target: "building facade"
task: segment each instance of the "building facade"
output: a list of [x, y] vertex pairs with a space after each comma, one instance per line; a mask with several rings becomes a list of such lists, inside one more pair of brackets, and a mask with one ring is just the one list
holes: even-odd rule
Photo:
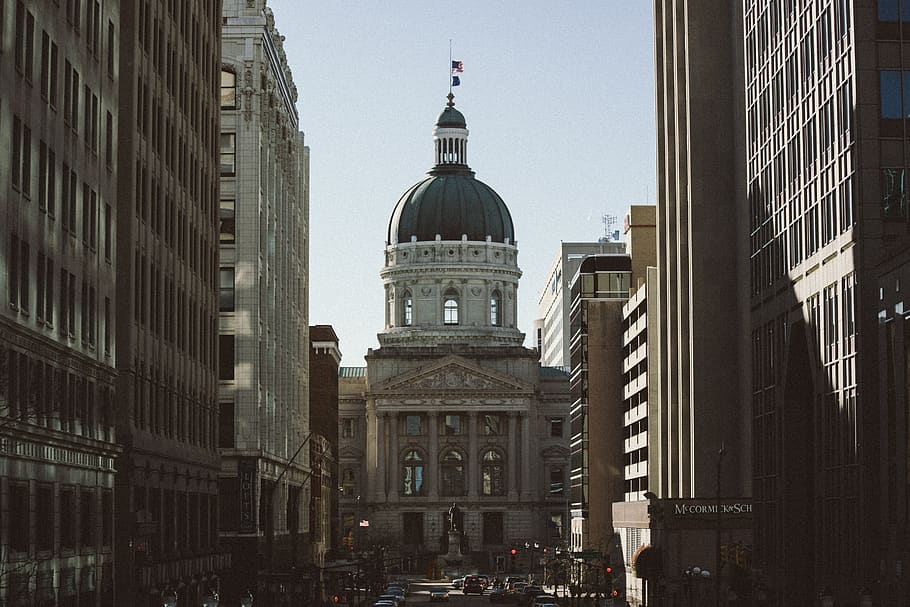
[[603, 254], [621, 254], [625, 252], [625, 242], [603, 240], [589, 243], [560, 243], [560, 248], [550, 267], [545, 285], [541, 290], [538, 299], [537, 313], [538, 317], [535, 321], [535, 329], [539, 334], [537, 338], [541, 364], [548, 367], [570, 368], [570, 341], [569, 318], [571, 303], [571, 297], [566, 296], [570, 288], [570, 282], [574, 276], [583, 258], [588, 255]]
[[328, 559], [336, 559], [341, 548], [338, 505], [340, 479], [338, 471], [339, 423], [339, 367], [342, 355], [339, 346], [339, 339], [331, 325], [310, 325], [310, 343], [311, 349], [309, 362], [310, 374], [309, 409], [310, 431], [319, 438], [311, 447], [312, 473], [311, 477], [310, 532], [312, 556], [312, 563], [323, 567]]
[[121, 16], [117, 4], [9, 2], [0, 7], [4, 52], [0, 61], [0, 121], [2, 192], [0, 242], [0, 283], [5, 303], [0, 311], [0, 554], [0, 604], [112, 605], [114, 600], [114, 499], [116, 447], [114, 390], [119, 349], [115, 343], [116, 263], [118, 148], [115, 133], [119, 116], [117, 83]]
[[[776, 604], [808, 601], [821, 591], [841, 605], [866, 597], [878, 606], [905, 603], [908, 595], [903, 566], [907, 552], [896, 547], [897, 532], [907, 527], [893, 488], [901, 483], [900, 467], [893, 467], [895, 444], [907, 440], [895, 416], [893, 350], [900, 343], [892, 333], [901, 319], [899, 284], [901, 261], [893, 255], [907, 251], [908, 206], [906, 193], [905, 67], [900, 56], [905, 47], [902, 31], [910, 18], [897, 1], [860, 2], [842, 1], [775, 7], [755, 1], [744, 2], [743, 28], [746, 149], [744, 176], [750, 215], [752, 332], [752, 406], [754, 437], [753, 485], [756, 504], [756, 559]], [[851, 545], [849, 556], [838, 548]]]
[[[116, 134], [118, 172], [115, 256], [118, 261], [116, 306], [117, 438], [124, 450], [117, 462], [115, 508], [116, 532], [117, 604], [162, 605], [162, 596], [176, 596], [179, 605], [198, 605], [204, 596], [217, 590], [230, 558], [219, 549], [218, 530], [217, 372], [218, 298], [218, 159], [221, 2], [152, 0], [140, 3], [121, 3], [117, 63], [120, 106]], [[80, 7], [80, 2], [66, 2], [66, 7]]]
[[[517, 247], [510, 211], [493, 189], [476, 179], [467, 164], [467, 126], [451, 97], [434, 127], [435, 164], [428, 177], [408, 190], [396, 206], [390, 222], [382, 276], [386, 295], [386, 323], [378, 337], [381, 348], [367, 352], [365, 369], [341, 369], [340, 398], [340, 450], [342, 531], [357, 551], [380, 545], [417, 569], [473, 566], [489, 571], [506, 569], [510, 545], [554, 546], [565, 540], [568, 461], [568, 389], [565, 373], [540, 368], [536, 351], [522, 347], [524, 336], [517, 330]], [[458, 507], [454, 524], [460, 546], [449, 545], [449, 512], [454, 502]], [[532, 551], [524, 551], [515, 566], [528, 570], [536, 561]], [[462, 564], [438, 559], [458, 548], [464, 556]]]
[[310, 433], [308, 407], [309, 373], [308, 278], [309, 151], [305, 145], [296, 108], [297, 93], [273, 14], [264, 1], [227, 0], [223, 4], [220, 73], [220, 132], [219, 389], [219, 421], [222, 435], [219, 486], [224, 499], [220, 523], [221, 540], [232, 553], [234, 566], [225, 598], [232, 601], [252, 587], [257, 600], [269, 601], [274, 588], [282, 583], [296, 601], [309, 600], [313, 591], [311, 574], [299, 579], [291, 570], [312, 562], [309, 542], [311, 449], [326, 447], [324, 440]]

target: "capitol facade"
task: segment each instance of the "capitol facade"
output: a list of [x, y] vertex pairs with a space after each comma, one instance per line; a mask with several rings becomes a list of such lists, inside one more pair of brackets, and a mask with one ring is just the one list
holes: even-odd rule
[[[448, 514], [454, 502], [464, 563], [486, 571], [506, 571], [509, 547], [537, 543], [542, 549], [566, 543], [570, 427], [568, 378], [563, 371], [539, 366], [537, 351], [523, 347], [524, 335], [517, 329], [518, 247], [509, 207], [493, 189], [475, 178], [467, 163], [467, 126], [451, 95], [433, 130], [436, 162], [427, 177], [408, 189], [395, 206], [389, 224], [382, 275], [385, 291], [385, 326], [378, 336], [380, 347], [366, 352], [366, 367], [343, 367], [340, 372], [339, 469], [342, 487], [341, 526], [347, 548], [357, 551], [382, 547], [389, 558], [401, 557], [402, 568], [416, 570], [436, 562], [438, 555], [452, 552], [447, 531], [454, 526]], [[523, 566], [537, 556], [522, 552]]]

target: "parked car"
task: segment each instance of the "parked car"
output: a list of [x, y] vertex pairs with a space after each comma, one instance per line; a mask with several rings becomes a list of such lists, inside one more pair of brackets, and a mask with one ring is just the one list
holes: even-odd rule
[[447, 589], [442, 587], [437, 587], [430, 590], [430, 602], [441, 601], [449, 601], [449, 594]]

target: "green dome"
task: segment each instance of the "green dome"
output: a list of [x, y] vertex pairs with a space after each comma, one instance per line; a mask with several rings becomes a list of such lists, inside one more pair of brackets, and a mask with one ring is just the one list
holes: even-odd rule
[[461, 240], [464, 234], [471, 241], [485, 241], [488, 235], [493, 242], [503, 242], [515, 243], [514, 227], [510, 213], [504, 201], [491, 187], [476, 179], [471, 171], [444, 172], [433, 170], [430, 175], [407, 190], [398, 202], [389, 221], [388, 243], [407, 243], [415, 236], [418, 241], [434, 241], [439, 234], [443, 240]]
[[440, 128], [466, 128], [466, 122], [465, 118], [461, 112], [453, 107], [451, 106], [445, 108], [439, 115], [436, 122], [436, 126]]

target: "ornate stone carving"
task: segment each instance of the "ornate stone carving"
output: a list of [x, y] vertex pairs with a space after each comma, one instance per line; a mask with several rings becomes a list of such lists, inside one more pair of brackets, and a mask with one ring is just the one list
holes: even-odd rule
[[434, 389], [457, 388], [477, 389], [482, 390], [495, 388], [498, 385], [489, 379], [468, 373], [462, 369], [444, 369], [437, 373], [420, 379], [411, 384], [411, 387], [417, 389]]

